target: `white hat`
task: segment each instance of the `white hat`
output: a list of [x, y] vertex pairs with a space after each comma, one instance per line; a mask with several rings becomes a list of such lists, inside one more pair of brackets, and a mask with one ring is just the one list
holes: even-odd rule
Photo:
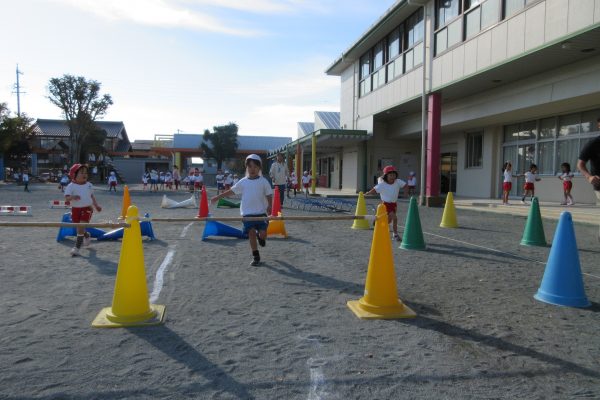
[[246, 157], [245, 162], [246, 164], [248, 161], [249, 160], [254, 160], [258, 162], [258, 163], [262, 165], [262, 161], [260, 157], [261, 156], [259, 156], [255, 154], [251, 154]]
[[111, 170], [110, 175], [114, 176], [116, 174], [114, 173], [116, 172], [112, 171]]
[[412, 176], [416, 175], [415, 174], [415, 172], [411, 171], [409, 175]]

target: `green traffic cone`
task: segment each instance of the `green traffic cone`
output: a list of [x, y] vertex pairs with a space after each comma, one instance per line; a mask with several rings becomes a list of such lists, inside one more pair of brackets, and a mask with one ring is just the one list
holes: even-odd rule
[[218, 200], [217, 207], [218, 208], [240, 208], [240, 204], [239, 203], [235, 203], [226, 199], [222, 198]]
[[426, 247], [421, 226], [416, 197], [411, 197], [406, 223], [400, 248], [410, 250], [424, 250]]
[[547, 246], [547, 244], [544, 232], [542, 220], [537, 197], [534, 197], [531, 206], [521, 242], [521, 245], [534, 246]]

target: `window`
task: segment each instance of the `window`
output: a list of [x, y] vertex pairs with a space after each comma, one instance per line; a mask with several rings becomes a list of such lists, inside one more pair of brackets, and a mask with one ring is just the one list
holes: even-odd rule
[[509, 17], [516, 13], [527, 6], [528, 5], [536, 2], [540, 0], [505, 0], [504, 10], [504, 14], [505, 18]]
[[405, 21], [405, 29], [404, 73], [412, 69], [422, 63], [423, 39], [424, 22], [423, 19], [423, 10], [421, 8]]
[[371, 71], [371, 51], [361, 57], [360, 62], [360, 96], [371, 92], [371, 81], [370, 77]]
[[500, 11], [500, 0], [485, 0], [481, 1], [467, 1], [465, 9], [465, 38], [470, 38], [484, 29], [499, 22], [501, 14]]
[[467, 135], [466, 162], [466, 168], [478, 168], [482, 167], [483, 143], [483, 132], [478, 132], [476, 133], [470, 133]]
[[449, 22], [460, 14], [460, 0], [438, 0], [436, 6], [436, 27], [439, 28], [445, 26]]

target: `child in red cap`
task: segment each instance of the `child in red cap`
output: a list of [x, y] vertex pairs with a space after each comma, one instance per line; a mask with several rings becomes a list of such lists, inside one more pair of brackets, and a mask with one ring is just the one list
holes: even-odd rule
[[402, 241], [398, 233], [397, 224], [397, 214], [396, 216], [398, 194], [401, 188], [406, 188], [406, 182], [398, 178], [398, 171], [392, 166], [386, 166], [383, 170], [383, 176], [379, 179], [379, 183], [365, 194], [373, 194], [376, 192], [380, 194], [381, 201], [385, 205], [388, 216], [388, 225], [391, 221], [393, 224], [393, 236], [396, 241]]

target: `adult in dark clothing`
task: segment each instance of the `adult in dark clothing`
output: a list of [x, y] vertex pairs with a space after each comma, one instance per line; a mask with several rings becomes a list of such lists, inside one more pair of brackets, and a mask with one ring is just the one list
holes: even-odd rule
[[[590, 184], [593, 186], [598, 202], [600, 202], [600, 135], [598, 135], [584, 146], [580, 153], [577, 168]], [[598, 130], [600, 133], [600, 118], [597, 118], [597, 124]], [[586, 165], [589, 160], [590, 164], [590, 169], [588, 170]], [[600, 242], [600, 230], [599, 228], [598, 239]]]

